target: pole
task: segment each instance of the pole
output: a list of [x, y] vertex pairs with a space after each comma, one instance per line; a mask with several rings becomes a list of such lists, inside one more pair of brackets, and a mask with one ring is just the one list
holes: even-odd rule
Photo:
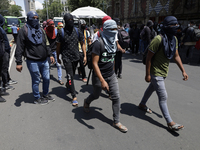
[[47, 0], [46, 0], [46, 4], [47, 14], [47, 21], [49, 18], [48, 13], [48, 9]]

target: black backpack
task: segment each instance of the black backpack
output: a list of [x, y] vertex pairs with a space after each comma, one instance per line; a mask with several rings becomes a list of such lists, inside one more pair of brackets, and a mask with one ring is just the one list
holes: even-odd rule
[[0, 28], [0, 58], [4, 56], [5, 50], [5, 46], [4, 37]]
[[200, 29], [197, 27], [195, 27], [194, 30], [193, 40], [196, 42], [200, 40]]
[[[88, 46], [88, 51], [86, 52], [87, 60], [87, 64], [89, 69], [93, 69], [92, 60], [92, 49], [94, 45], [94, 43], [98, 42], [96, 41], [98, 40], [94, 41], [91, 45]], [[102, 39], [103, 38], [99, 37], [99, 40], [101, 47], [102, 50], [104, 48], [104, 44]]]
[[[145, 50], [143, 56], [142, 61], [145, 66], [146, 64], [146, 60], [148, 52], [148, 51], [150, 44], [149, 44]], [[161, 49], [163, 37], [160, 33], [159, 35], [161, 36], [161, 41], [159, 45], [157, 53], [160, 49]]]
[[119, 29], [118, 31], [119, 45], [123, 48], [129, 48], [130, 38], [129, 33], [123, 29]]

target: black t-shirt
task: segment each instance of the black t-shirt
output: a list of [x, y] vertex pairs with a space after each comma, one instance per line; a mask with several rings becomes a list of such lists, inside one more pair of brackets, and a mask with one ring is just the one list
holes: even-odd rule
[[83, 35], [79, 29], [78, 30], [78, 34], [74, 28], [71, 34], [64, 31], [64, 39], [62, 36], [62, 31], [60, 30], [58, 31], [57, 38], [57, 42], [60, 43], [61, 43], [61, 50], [62, 58], [66, 60], [64, 61], [71, 62], [78, 61], [80, 58], [79, 53], [78, 42], [83, 41], [84, 39]]
[[103, 77], [104, 78], [106, 78], [112, 76], [114, 74], [113, 65], [115, 53], [108, 53], [106, 49], [105, 48], [101, 49], [101, 45], [99, 41], [96, 41], [93, 46], [92, 51], [92, 53], [97, 55], [99, 56], [99, 60], [98, 65], [100, 70]]
[[50, 44], [51, 52], [55, 52], [56, 50], [57, 45], [56, 44], [56, 38], [54, 39], [52, 39], [47, 36], [48, 40]]

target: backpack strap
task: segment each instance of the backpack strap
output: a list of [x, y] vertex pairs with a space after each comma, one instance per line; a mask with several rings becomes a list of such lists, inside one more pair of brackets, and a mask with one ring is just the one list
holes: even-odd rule
[[104, 42], [102, 38], [101, 37], [99, 38], [100, 46], [101, 50], [105, 49]]
[[64, 37], [64, 30], [65, 29], [61, 28], [61, 41], [63, 41]]

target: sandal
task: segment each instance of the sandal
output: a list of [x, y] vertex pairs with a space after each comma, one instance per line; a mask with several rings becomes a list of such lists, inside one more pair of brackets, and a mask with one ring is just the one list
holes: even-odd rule
[[138, 108], [148, 113], [152, 114], [152, 110], [146, 106], [143, 106], [139, 105]]
[[[168, 125], [168, 129], [172, 131], [178, 131], [184, 129], [184, 126], [180, 124], [175, 123], [174, 125]], [[181, 128], [181, 126], [182, 126], [182, 127]]]
[[86, 99], [84, 99], [84, 103], [83, 106], [84, 112], [89, 113], [90, 111], [89, 106], [90, 105], [86, 103]]
[[62, 80], [59, 80], [59, 84], [62, 85], [64, 85], [64, 81], [63, 83]]
[[70, 101], [72, 102], [72, 106], [77, 107], [78, 107], [78, 102], [79, 101], [75, 100]]
[[125, 133], [128, 131], [127, 127], [126, 127], [119, 122], [117, 124], [113, 123], [113, 126], [122, 132]]

